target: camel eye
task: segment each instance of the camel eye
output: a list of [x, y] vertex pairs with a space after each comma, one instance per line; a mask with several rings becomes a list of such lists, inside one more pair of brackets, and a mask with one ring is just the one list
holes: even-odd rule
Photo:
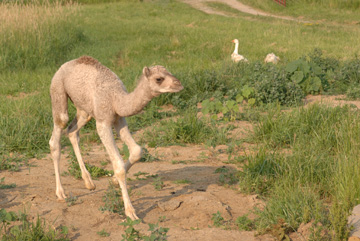
[[158, 78], [156, 78], [156, 82], [159, 84], [161, 84], [163, 82], [164, 78], [160, 77]]

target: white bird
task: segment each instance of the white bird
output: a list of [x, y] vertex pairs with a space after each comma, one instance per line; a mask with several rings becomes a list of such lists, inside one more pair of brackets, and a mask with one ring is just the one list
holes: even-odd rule
[[270, 63], [277, 64], [280, 60], [280, 58], [273, 53], [269, 53], [266, 57], [264, 61], [266, 62], [264, 63]]
[[239, 43], [238, 39], [231, 40], [233, 41], [231, 42], [235, 43], [235, 47], [234, 51], [231, 55], [231, 57], [232, 61], [236, 63], [241, 61], [248, 62], [248, 60], [243, 56], [239, 54], [238, 53], [238, 49]]

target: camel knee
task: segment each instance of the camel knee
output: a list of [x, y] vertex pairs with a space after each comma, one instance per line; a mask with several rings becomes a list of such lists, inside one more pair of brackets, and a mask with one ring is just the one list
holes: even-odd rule
[[138, 145], [134, 145], [134, 147], [132, 147], [130, 151], [130, 155], [129, 160], [132, 164], [140, 160], [142, 156], [142, 148]]
[[63, 129], [66, 127], [69, 120], [69, 118], [67, 113], [62, 113], [58, 115], [54, 115], [54, 121], [55, 125], [59, 126], [62, 130]]
[[51, 153], [53, 153], [57, 151], [60, 151], [61, 147], [60, 138], [61, 140], [61, 128], [60, 130], [56, 130], [54, 129], [53, 133], [49, 141], [49, 144]]
[[114, 177], [119, 181], [125, 181], [126, 175], [126, 171], [125, 166], [121, 166], [117, 168], [114, 168]]

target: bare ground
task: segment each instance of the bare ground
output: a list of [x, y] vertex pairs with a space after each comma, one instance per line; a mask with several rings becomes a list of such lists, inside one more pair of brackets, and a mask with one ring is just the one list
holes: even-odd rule
[[[131, 199], [139, 217], [144, 221], [135, 227], [143, 233], [148, 233], [148, 223], [157, 223], [160, 217], [165, 216], [165, 221], [161, 222], [160, 226], [170, 228], [167, 240], [275, 240], [269, 235], [257, 236], [254, 231], [238, 231], [233, 222], [241, 215], [249, 214], [250, 219], [255, 217], [251, 212], [256, 205], [263, 205], [261, 201], [252, 195], [244, 195], [235, 190], [219, 185], [219, 174], [214, 171], [220, 167], [225, 167], [231, 170], [236, 170], [237, 166], [224, 164], [228, 159], [226, 152], [227, 146], [219, 146], [214, 149], [199, 145], [160, 147], [155, 149], [147, 148], [152, 155], [158, 157], [160, 161], [145, 163], [138, 163], [131, 168], [128, 175], [132, 180], [128, 182], [128, 187], [131, 191]], [[29, 159], [30, 168], [24, 167], [18, 172], [3, 171], [0, 176], [5, 178], [6, 183], [16, 183], [16, 188], [1, 190], [0, 195], [0, 208], [4, 208], [8, 211], [17, 211], [25, 210], [28, 215], [35, 219], [39, 216], [54, 228], [65, 226], [70, 230], [69, 237], [73, 240], [120, 240], [125, 228], [118, 225], [126, 218], [121, 215], [99, 210], [104, 204], [102, 199], [108, 187], [110, 178], [106, 177], [93, 181], [97, 187], [95, 191], [90, 191], [86, 189], [82, 180], [77, 180], [71, 176], [62, 176], [62, 182], [67, 195], [78, 198], [75, 204], [70, 206], [66, 203], [57, 201], [55, 194], [55, 180], [53, 164], [49, 155], [42, 159]], [[82, 151], [85, 161], [97, 165], [108, 158], [102, 145], [95, 144], [87, 147]], [[134, 174], [139, 172], [145, 172], [152, 176], [156, 174], [162, 179], [164, 186], [161, 191], [156, 190], [153, 184], [155, 179], [137, 180]], [[232, 222], [227, 229], [214, 227], [211, 215], [219, 211], [224, 219]], [[251, 124], [247, 122], [237, 122], [238, 127], [231, 135], [244, 136], [251, 128]], [[61, 159], [61, 171], [66, 171], [68, 167], [68, 154], [71, 147], [65, 147]], [[102, 230], [111, 233], [109, 237], [102, 238], [96, 233]], [[189, 184], [175, 184], [180, 180], [189, 180]], [[142, 132], [134, 134], [135, 139], [140, 139]], [[104, 168], [111, 170], [111, 164]], [[122, 142], [118, 140], [118, 146], [122, 146]]]
[[[201, 145], [190, 145], [188, 146], [177, 146], [161, 147], [154, 149], [148, 148], [149, 152], [161, 160], [147, 163], [138, 163], [131, 168], [128, 175], [132, 180], [128, 182], [128, 186], [131, 190], [131, 199], [139, 217], [144, 221], [135, 227], [143, 233], [148, 233], [148, 223], [156, 223], [161, 216], [167, 217], [159, 226], [170, 228], [168, 235], [168, 240], [244, 240], [276, 240], [269, 235], [258, 235], [253, 231], [239, 231], [233, 223], [237, 217], [248, 214], [250, 218], [256, 218], [251, 212], [255, 206], [265, 205], [256, 196], [243, 194], [238, 191], [219, 185], [219, 173], [215, 173], [216, 168], [225, 167], [231, 171], [240, 168], [235, 165], [226, 163], [228, 156], [226, 152], [227, 146], [219, 146], [214, 149]], [[102, 199], [107, 189], [110, 178], [106, 177], [94, 180], [97, 188], [94, 192], [86, 189], [82, 180], [77, 180], [70, 176], [62, 176], [62, 181], [67, 194], [78, 198], [75, 204], [70, 206], [66, 203], [57, 201], [55, 194], [55, 180], [53, 164], [49, 156], [42, 159], [30, 159], [31, 168], [24, 167], [18, 172], [2, 171], [0, 177], [5, 177], [6, 183], [16, 183], [16, 188], [1, 190], [0, 195], [0, 208], [4, 208], [8, 211], [14, 211], [25, 210], [34, 220], [38, 216], [43, 219], [54, 228], [66, 225], [69, 229], [69, 237], [73, 240], [120, 240], [124, 230], [124, 226], [118, 226], [126, 218], [121, 215], [99, 210], [104, 204]], [[94, 144], [83, 149], [83, 157], [88, 163], [97, 165], [108, 158], [102, 145]], [[349, 103], [360, 107], [360, 102], [349, 102], [342, 100], [342, 97], [308, 96], [306, 102], [311, 103], [320, 102], [338, 105]], [[244, 138], [253, 127], [249, 122], [242, 121], [234, 123], [237, 127], [230, 135], [239, 138]], [[155, 179], [137, 180], [134, 174], [141, 171], [152, 175], [157, 174], [165, 184], [161, 190], [156, 190], [153, 184]], [[218, 211], [230, 224], [227, 229], [214, 227], [211, 215]], [[61, 171], [67, 170], [67, 157], [70, 147], [65, 147], [62, 156]], [[242, 155], [255, 147], [245, 142], [237, 151], [237, 155]], [[102, 230], [110, 233], [110, 237], [101, 237], [96, 233]], [[134, 133], [135, 139], [140, 139], [143, 132]], [[189, 180], [188, 184], [175, 184], [180, 180]], [[122, 146], [122, 142], [118, 140], [118, 146]], [[111, 170], [110, 164], [104, 168]], [[299, 237], [293, 240], [303, 240]]]

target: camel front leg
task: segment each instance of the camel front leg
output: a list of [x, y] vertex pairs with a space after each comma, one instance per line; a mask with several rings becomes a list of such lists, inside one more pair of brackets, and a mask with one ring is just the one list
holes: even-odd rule
[[114, 139], [111, 125], [105, 123], [101, 123], [97, 122], [96, 125], [99, 136], [105, 147], [107, 151], [113, 166], [114, 171], [114, 175], [118, 182], [120, 186], [124, 203], [125, 209], [125, 214], [133, 220], [138, 219], [137, 214], [136, 216], [135, 210], [131, 203], [127, 189], [126, 182], [126, 171], [124, 163], [121, 157], [117, 147]]
[[117, 134], [125, 143], [128, 146], [130, 154], [129, 159], [125, 164], [125, 170], [128, 171], [131, 167], [134, 164], [141, 159], [142, 152], [141, 148], [135, 141], [132, 137], [125, 119], [124, 117], [120, 117], [115, 123], [115, 129]]

